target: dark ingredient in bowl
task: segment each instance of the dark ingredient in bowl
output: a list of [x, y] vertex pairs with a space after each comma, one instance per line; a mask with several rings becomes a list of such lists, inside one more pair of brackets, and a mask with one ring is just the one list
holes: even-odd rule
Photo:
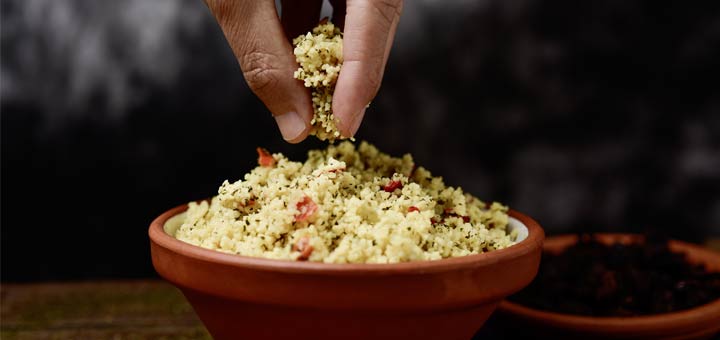
[[672, 252], [668, 247], [667, 239], [649, 234], [643, 243], [627, 245], [618, 243], [610, 245], [602, 244], [589, 235], [580, 235], [578, 243], [557, 254], [544, 253], [537, 277], [527, 288], [512, 296], [508, 300], [533, 308], [561, 313], [595, 316], [632, 316], [664, 313], [687, 309], [704, 304], [720, 298], [720, 273], [709, 273], [703, 266], [689, 263], [683, 253]]

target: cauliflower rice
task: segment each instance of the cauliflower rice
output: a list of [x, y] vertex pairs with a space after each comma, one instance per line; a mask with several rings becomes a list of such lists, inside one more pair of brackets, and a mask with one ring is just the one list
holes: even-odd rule
[[295, 38], [293, 42], [296, 60], [300, 67], [294, 74], [295, 78], [303, 81], [305, 87], [312, 88], [312, 103], [314, 114], [311, 123], [312, 127], [309, 133], [322, 140], [332, 141], [343, 138], [337, 129], [332, 112], [332, 98], [335, 86], [343, 61], [342, 47], [343, 43], [341, 30], [329, 22], [321, 22], [313, 31]]
[[185, 220], [175, 235], [177, 239], [206, 248], [239, 255], [292, 260], [305, 260], [329, 263], [391, 263], [421, 260], [431, 260], [475, 254], [507, 247], [514, 243], [516, 232], [507, 233], [508, 208], [496, 202], [488, 204], [457, 188], [445, 186], [441, 177], [434, 177], [424, 167], [417, 167], [409, 154], [396, 158], [380, 152], [373, 146], [364, 142], [357, 147], [348, 141], [324, 150], [311, 150], [305, 163], [290, 161], [280, 153], [271, 155], [258, 147], [260, 165], [234, 183], [225, 181], [211, 202], [190, 203]]

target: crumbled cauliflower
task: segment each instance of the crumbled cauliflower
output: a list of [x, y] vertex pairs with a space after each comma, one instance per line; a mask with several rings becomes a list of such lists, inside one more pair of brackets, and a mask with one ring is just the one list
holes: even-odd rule
[[312, 103], [314, 114], [311, 123], [312, 127], [310, 134], [317, 136], [321, 140], [328, 140], [332, 142], [343, 138], [337, 129], [332, 111], [332, 99], [335, 85], [343, 62], [342, 44], [343, 45], [342, 31], [329, 21], [321, 24], [305, 35], [301, 35], [293, 40], [295, 57], [300, 67], [294, 74], [295, 78], [303, 81], [306, 87], [312, 88]]
[[409, 153], [399, 158], [382, 153], [375, 147], [363, 141], [358, 147], [347, 141], [323, 150], [311, 150], [305, 163], [290, 161], [280, 153], [272, 155], [258, 148], [260, 165], [235, 183], [225, 181], [211, 202], [190, 203], [185, 220], [174, 236], [180, 240], [214, 250], [241, 255], [290, 260], [305, 260], [330, 263], [391, 263], [421, 260], [431, 260], [475, 254], [511, 246], [518, 234], [508, 231], [508, 208], [496, 202], [491, 204], [483, 202], [459, 188], [445, 186], [441, 177], [434, 177], [424, 167], [417, 167]]

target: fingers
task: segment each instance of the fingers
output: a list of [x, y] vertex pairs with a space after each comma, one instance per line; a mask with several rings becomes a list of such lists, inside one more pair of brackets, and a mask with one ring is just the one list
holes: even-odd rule
[[309, 92], [300, 82], [294, 79], [293, 74], [298, 67], [290, 45], [284, 33], [273, 0], [207, 0], [206, 2], [218, 21], [239, 63], [246, 81], [253, 92], [259, 97], [272, 113], [285, 140], [295, 143], [304, 140], [309, 131], [312, 109]]
[[281, 0], [281, 22], [287, 37], [290, 41], [293, 39], [310, 31], [318, 24], [320, 14], [323, 0]]
[[344, 59], [343, 64], [333, 98], [333, 112], [337, 120], [338, 129], [345, 136], [353, 136], [359, 127], [367, 106], [375, 96], [380, 86], [386, 62], [402, 9], [402, 0], [348, 0], [346, 11], [343, 50]]

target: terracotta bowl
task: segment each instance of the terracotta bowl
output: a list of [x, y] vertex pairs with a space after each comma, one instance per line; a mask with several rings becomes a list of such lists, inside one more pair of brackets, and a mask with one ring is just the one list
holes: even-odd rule
[[293, 338], [338, 339], [410, 338], [419, 339], [470, 339], [496, 308], [502, 299], [526, 286], [536, 275], [540, 259], [544, 232], [533, 219], [511, 210], [511, 228], [518, 229], [521, 241], [508, 248], [481, 254], [449, 259], [391, 264], [332, 264], [265, 259], [221, 253], [181, 242], [172, 236], [181, 223], [186, 204], [165, 212], [154, 220], [149, 229], [153, 265], [159, 274], [180, 288], [214, 339], [282, 339]]
[[[675, 312], [646, 316], [624, 317], [593, 317], [549, 312], [531, 308], [505, 300], [501, 303], [498, 316], [506, 325], [527, 330], [530, 334], [570, 338], [635, 339], [707, 339], [720, 332], [720, 299], [713, 302], [691, 309]], [[672, 240], [669, 245], [671, 250], [686, 253], [690, 262], [705, 264], [710, 271], [720, 271], [720, 253], [693, 244]], [[577, 235], [561, 235], [547, 238], [543, 246], [544, 250], [553, 253], [559, 253], [567, 247], [577, 242]], [[618, 241], [624, 244], [637, 242], [643, 238], [639, 235], [625, 234], [596, 234], [600, 242], [611, 244]]]

